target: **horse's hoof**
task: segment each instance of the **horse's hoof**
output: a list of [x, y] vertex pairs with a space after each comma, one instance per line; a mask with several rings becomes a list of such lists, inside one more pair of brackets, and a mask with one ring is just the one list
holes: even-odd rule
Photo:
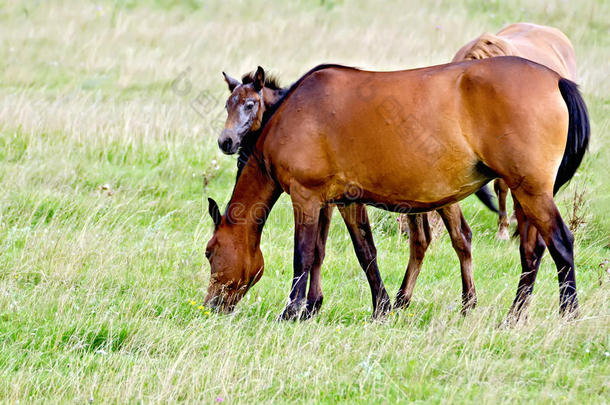
[[314, 300], [307, 300], [306, 306], [305, 307], [305, 311], [303, 311], [301, 315], [301, 319], [304, 320], [308, 319], [312, 317], [318, 313], [321, 307], [323, 301], [323, 297], [320, 297]]
[[406, 298], [403, 294], [398, 294], [393, 308], [397, 310], [401, 309], [405, 309], [409, 307], [410, 303], [410, 298]]
[[477, 300], [476, 296], [472, 296], [472, 297], [465, 298], [463, 299], [463, 303], [461, 311], [461, 315], [465, 316], [470, 314], [473, 311], [477, 304]]
[[502, 240], [508, 240], [510, 239], [509, 232], [507, 227], [503, 227], [499, 229], [496, 235], [497, 239]]
[[562, 306], [560, 308], [560, 314], [564, 320], [569, 321], [567, 322], [572, 321], [578, 318], [580, 314], [580, 312], [578, 308], [578, 303], [576, 302], [570, 305]]
[[392, 310], [392, 306], [391, 301], [389, 298], [380, 300], [372, 315], [373, 319], [382, 319], [386, 317], [390, 312]]
[[277, 321], [294, 321], [300, 319], [301, 315], [303, 311], [302, 305], [295, 303], [289, 303], [285, 308], [279, 316]]
[[298, 317], [296, 313], [292, 310], [291, 310], [287, 308], [282, 311], [282, 313], [278, 316], [277, 321], [295, 321]]
[[517, 217], [515, 212], [513, 212], [513, 213], [509, 219], [509, 223], [512, 224], [517, 224], [518, 220], [517, 222]]
[[525, 309], [517, 310], [512, 307], [504, 320], [500, 323], [499, 328], [504, 329], [508, 329], [513, 328], [519, 325], [527, 324], [528, 319], [527, 310]]

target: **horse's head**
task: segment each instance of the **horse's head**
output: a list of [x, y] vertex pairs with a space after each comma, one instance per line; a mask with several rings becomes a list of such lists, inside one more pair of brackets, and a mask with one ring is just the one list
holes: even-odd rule
[[249, 132], [258, 130], [261, 126], [265, 105], [263, 99], [263, 91], [265, 80], [265, 74], [263, 69], [259, 66], [254, 75], [251, 83], [244, 84], [222, 72], [231, 93], [226, 103], [226, 107], [228, 115], [224, 128], [218, 140], [219, 147], [226, 154], [232, 154], [236, 153], [245, 135]]
[[264, 70], [259, 66], [255, 72], [244, 75], [241, 82], [222, 72], [231, 94], [226, 103], [226, 107], [228, 115], [224, 128], [218, 140], [220, 149], [226, 154], [232, 154], [236, 153], [245, 136], [249, 133], [260, 129], [263, 122], [263, 116], [266, 110], [276, 103], [281, 97], [284, 90], [280, 88], [275, 79], [266, 77]]
[[214, 234], [207, 245], [205, 254], [210, 264], [211, 270], [210, 280], [206, 296], [203, 304], [223, 312], [231, 312], [250, 287], [256, 283], [263, 274], [264, 264], [262, 253], [258, 244], [247, 232], [246, 227], [238, 223], [232, 223], [228, 215], [221, 215], [217, 204], [213, 199], [209, 199], [209, 212], [215, 224]]

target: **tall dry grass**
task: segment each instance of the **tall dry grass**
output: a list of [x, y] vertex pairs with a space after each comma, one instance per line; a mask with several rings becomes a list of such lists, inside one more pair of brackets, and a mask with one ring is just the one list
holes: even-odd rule
[[[298, 1], [294, 2], [133, 1], [122, 2], [10, 1], [0, 2], [0, 335], [0, 398], [7, 402], [184, 402], [271, 403], [392, 402], [541, 402], [608, 403], [609, 347], [608, 276], [600, 267], [609, 256], [608, 107], [608, 3], [603, 1], [431, 2]], [[212, 233], [204, 201], [210, 195], [226, 203], [234, 180], [234, 161], [218, 152], [215, 140], [227, 92], [220, 71], [237, 76], [260, 65], [278, 74], [287, 85], [317, 63], [336, 62], [384, 71], [446, 62], [463, 43], [484, 31], [495, 31], [512, 21], [530, 21], [557, 26], [571, 38], [577, 51], [581, 84], [592, 116], [593, 136], [590, 152], [576, 178], [558, 197], [564, 217], [572, 211], [574, 190], [587, 188], [586, 221], [576, 230], [576, 255], [582, 316], [569, 324], [558, 318], [556, 270], [547, 256], [543, 262], [527, 323], [512, 329], [497, 328], [513, 299], [520, 269], [517, 243], [494, 240], [495, 217], [470, 198], [462, 206], [474, 232], [473, 251], [479, 306], [468, 318], [459, 316], [459, 267], [446, 235], [430, 247], [411, 308], [391, 315], [385, 323], [370, 323], [370, 293], [340, 220], [332, 224], [323, 275], [325, 302], [319, 317], [304, 323], [275, 323], [289, 289], [292, 259], [291, 210], [285, 197], [274, 210], [262, 238], [267, 271], [233, 316], [219, 316], [198, 308], [209, 276], [202, 249]], [[408, 257], [404, 240], [396, 231], [395, 215], [371, 210], [381, 269], [390, 292], [397, 291]]]

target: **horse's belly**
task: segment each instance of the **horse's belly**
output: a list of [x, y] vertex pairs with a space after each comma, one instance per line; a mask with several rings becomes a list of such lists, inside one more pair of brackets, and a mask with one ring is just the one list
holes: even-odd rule
[[427, 167], [405, 163], [397, 163], [394, 170], [379, 163], [375, 166], [367, 165], [360, 171], [342, 173], [339, 177], [340, 181], [335, 181], [332, 188], [333, 200], [342, 201], [362, 202], [392, 211], [405, 212], [412, 212], [425, 211], [456, 202], [475, 192], [491, 178], [487, 175], [477, 170], [476, 165], [463, 165], [451, 171], [435, 168], [431, 165]]

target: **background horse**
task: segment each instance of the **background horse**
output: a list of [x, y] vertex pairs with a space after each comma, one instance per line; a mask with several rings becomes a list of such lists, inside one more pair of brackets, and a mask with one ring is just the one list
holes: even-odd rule
[[[289, 303], [282, 314], [283, 319], [295, 319], [304, 306], [307, 279], [315, 261], [315, 247], [319, 232], [321, 212], [329, 204], [364, 203], [399, 212], [408, 206], [411, 211], [430, 211], [458, 201], [473, 193], [493, 178], [500, 177], [506, 181], [515, 199], [521, 246], [522, 274], [511, 314], [518, 317], [527, 305], [546, 243], [557, 267], [559, 284], [561, 313], [572, 313], [578, 307], [573, 254], [573, 237], [563, 221], [553, 199], [554, 192], [573, 176], [583, 157], [589, 140], [589, 123], [585, 104], [574, 83], [543, 66], [521, 58], [502, 57], [396, 72], [369, 72], [347, 67], [325, 67], [314, 69], [297, 81], [275, 106], [236, 185], [224, 216], [213, 203], [210, 212], [215, 222], [215, 231], [205, 250], [212, 269], [205, 302], [209, 305], [231, 309], [260, 278], [264, 269], [260, 238], [267, 215], [283, 191], [290, 194], [295, 219], [294, 274]], [[356, 249], [371, 249], [366, 227], [360, 222], [361, 244]]]
[[[566, 35], [556, 28], [528, 23], [515, 23], [504, 28], [496, 34], [485, 33], [462, 47], [453, 58], [452, 62], [481, 59], [498, 56], [519, 56], [536, 62], [546, 66], [572, 81], [577, 81], [576, 59], [573, 47]], [[498, 198], [499, 212], [497, 238], [505, 240], [509, 238], [508, 227], [509, 223], [506, 211], [506, 199], [508, 191], [508, 185], [501, 179], [495, 179], [494, 188]]]

